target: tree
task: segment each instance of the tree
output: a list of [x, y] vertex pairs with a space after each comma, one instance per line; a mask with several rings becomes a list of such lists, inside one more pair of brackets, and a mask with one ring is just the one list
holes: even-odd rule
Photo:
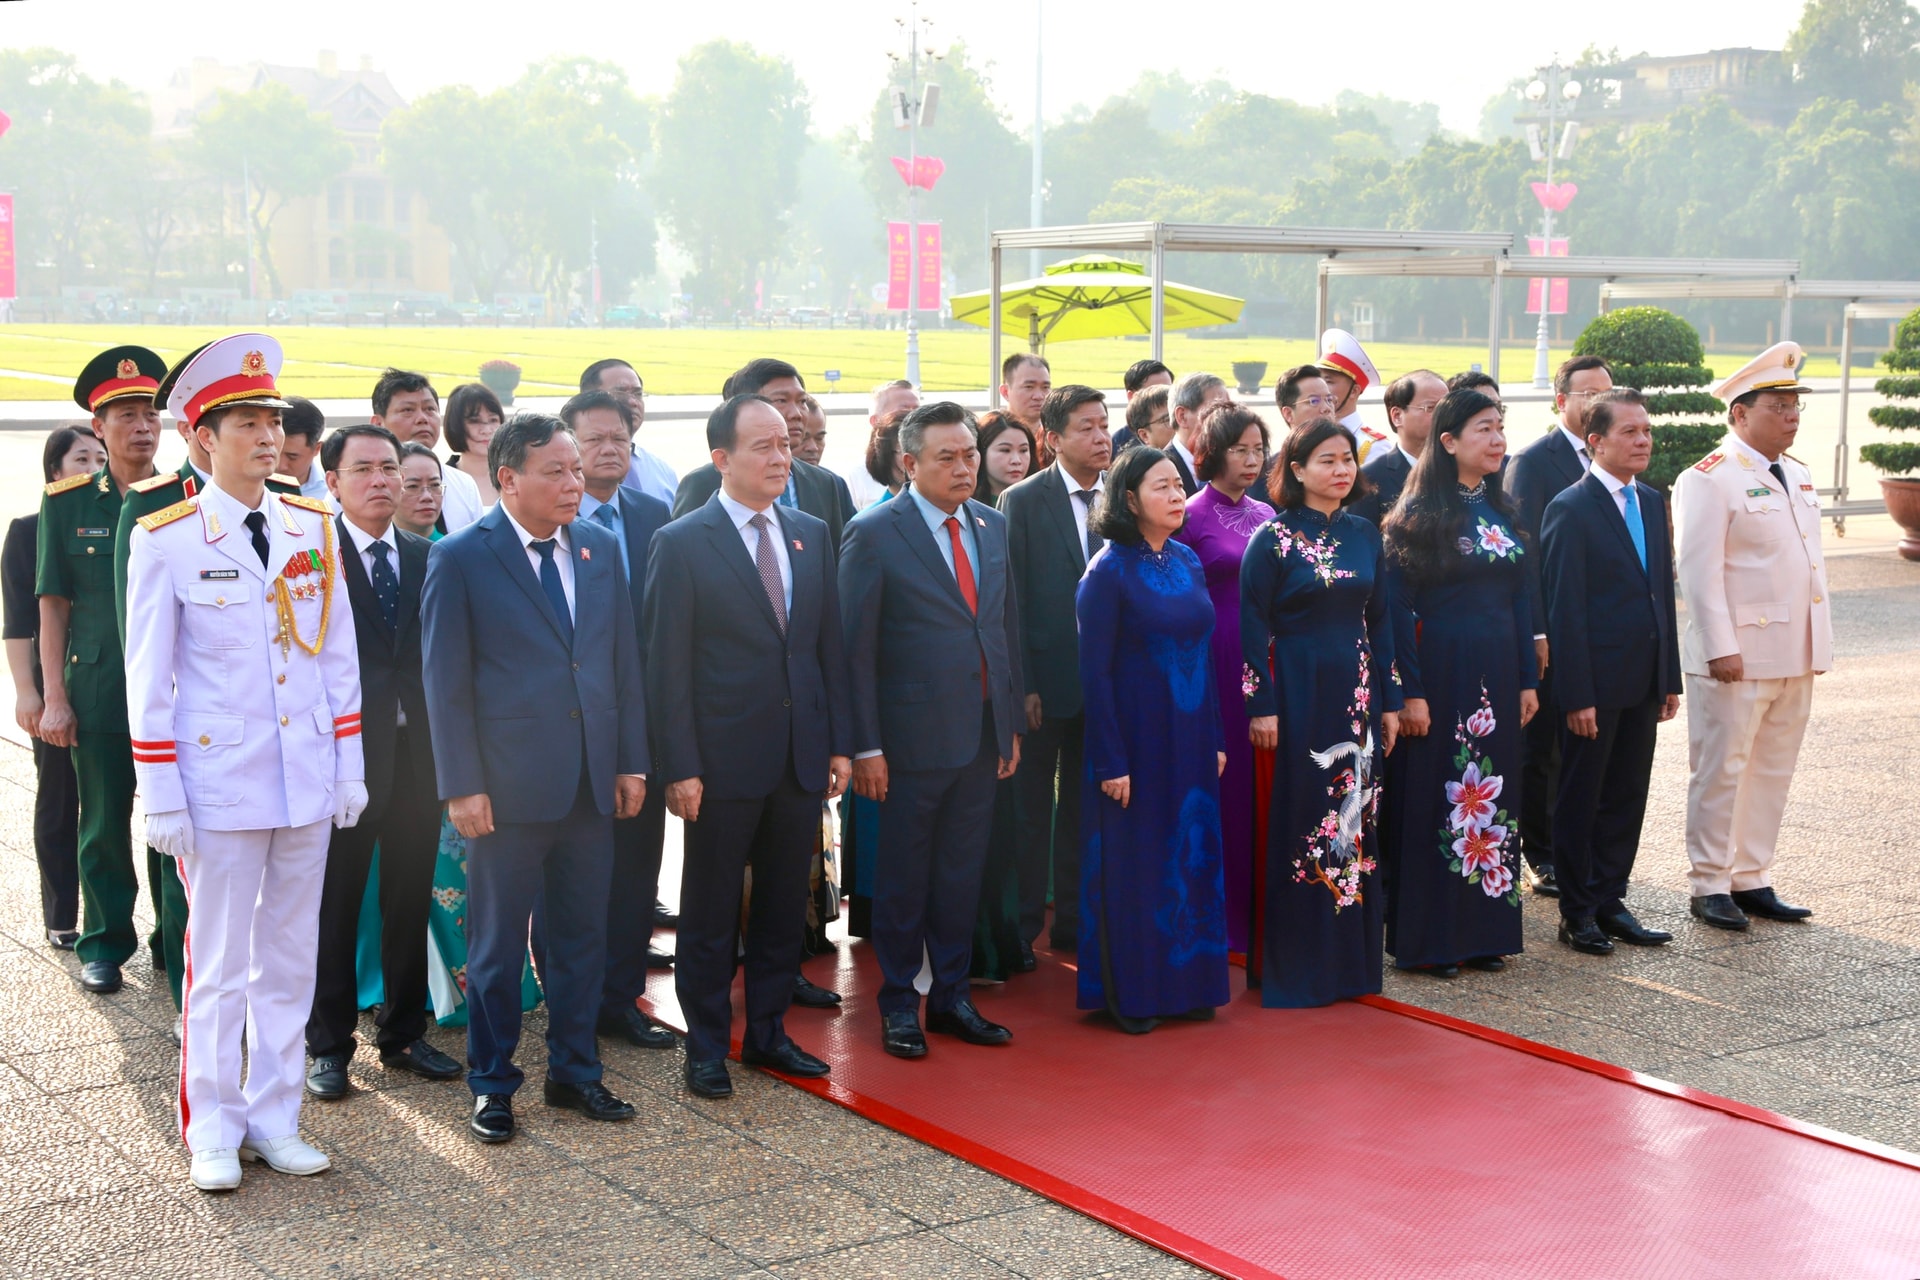
[[1085, 120], [1052, 128], [1046, 137], [1044, 154], [1047, 184], [1046, 215], [1049, 223], [1072, 224], [1086, 221], [1089, 213], [1119, 181], [1133, 175], [1165, 172], [1174, 147], [1171, 140], [1152, 125], [1147, 106], [1116, 96]]
[[500, 230], [491, 198], [502, 181], [510, 180], [509, 155], [516, 117], [496, 95], [484, 98], [468, 86], [449, 86], [427, 94], [386, 118], [381, 131], [381, 164], [390, 179], [411, 185], [425, 200], [430, 218], [447, 234], [455, 268], [481, 300], [490, 298], [513, 255]]
[[146, 199], [132, 202], [127, 211], [128, 224], [144, 270], [143, 293], [150, 297], [158, 292], [159, 274], [171, 251], [185, 233], [218, 217], [218, 192], [197, 181], [174, 143], [154, 143], [150, 150], [151, 157], [143, 184]]
[[883, 237], [872, 198], [862, 180], [860, 137], [850, 127], [834, 139], [810, 139], [801, 167], [798, 200], [793, 213], [792, 252], [787, 256], [796, 268], [785, 274], [781, 288], [804, 295], [808, 302], [833, 308], [865, 304], [867, 284], [878, 279]]
[[[1888, 400], [1911, 402], [1920, 398], [1920, 309], [1904, 317], [1897, 328], [1893, 348], [1882, 354], [1881, 360], [1894, 375], [1877, 379], [1876, 391]], [[1864, 445], [1859, 449], [1862, 461], [1889, 475], [1908, 476], [1920, 472], [1920, 443], [1877, 442]], [[1890, 403], [1870, 408], [1868, 416], [1874, 424], [1884, 428], [1903, 431], [1920, 429], [1920, 411], [1909, 404]]]
[[1795, 79], [1811, 96], [1851, 100], [1870, 108], [1898, 104], [1903, 100], [1907, 84], [1920, 74], [1915, 45], [1920, 44], [1920, 12], [1906, 0], [1808, 0], [1799, 24], [1786, 43], [1784, 58], [1795, 67]]
[[1403, 157], [1415, 154], [1430, 138], [1446, 136], [1447, 131], [1442, 127], [1438, 105], [1431, 102], [1412, 103], [1391, 98], [1383, 94], [1364, 94], [1348, 88], [1336, 95], [1333, 105], [1341, 114], [1366, 112], [1383, 127], [1395, 155]]
[[724, 312], [748, 305], [752, 280], [768, 263], [777, 261], [796, 194], [799, 163], [807, 142], [809, 103], [792, 65], [784, 58], [762, 55], [741, 42], [714, 41], [697, 47], [680, 60], [674, 85], [662, 107], [657, 134], [660, 209], [673, 239], [696, 263], [695, 279], [682, 285], [704, 305]]
[[1597, 355], [1607, 359], [1615, 385], [1646, 391], [1646, 409], [1655, 422], [1652, 463], [1641, 478], [1663, 492], [1669, 491], [1676, 476], [1707, 454], [1726, 433], [1722, 422], [1659, 422], [1674, 415], [1724, 412], [1725, 405], [1709, 393], [1690, 389], [1708, 384], [1714, 375], [1703, 363], [1705, 355], [1697, 333], [1683, 318], [1660, 308], [1639, 305], [1599, 315], [1581, 333], [1573, 348], [1574, 355]]
[[221, 90], [214, 106], [196, 118], [193, 129], [195, 160], [208, 177], [222, 184], [244, 184], [252, 199], [243, 212], [253, 227], [256, 253], [271, 295], [281, 296], [281, 284], [272, 253], [271, 227], [290, 199], [321, 194], [332, 179], [346, 172], [352, 161], [352, 148], [329, 118], [312, 111], [289, 86], [270, 80], [245, 93]]

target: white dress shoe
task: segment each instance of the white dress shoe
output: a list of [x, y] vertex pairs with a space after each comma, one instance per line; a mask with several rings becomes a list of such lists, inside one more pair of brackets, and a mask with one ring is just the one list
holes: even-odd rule
[[261, 1161], [277, 1172], [302, 1176], [320, 1173], [330, 1168], [330, 1160], [326, 1155], [294, 1135], [265, 1140], [245, 1139], [238, 1151], [239, 1159]]
[[194, 1186], [203, 1191], [228, 1191], [239, 1188], [242, 1176], [238, 1148], [217, 1148], [193, 1152], [190, 1176]]

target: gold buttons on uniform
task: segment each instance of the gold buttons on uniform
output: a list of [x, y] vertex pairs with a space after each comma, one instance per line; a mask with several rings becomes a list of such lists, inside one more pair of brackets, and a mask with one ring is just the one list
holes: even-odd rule
[[70, 657], [70, 664], [77, 664], [79, 660], [77, 654]]
[[277, 683], [284, 684], [286, 680], [286, 675], [282, 673], [277, 676]]
[[216, 605], [222, 606], [226, 603], [225, 596], [218, 596], [215, 601]]
[[1823, 597], [1819, 596], [1815, 596], [1813, 599], [1814, 604], [1818, 604], [1823, 602]]
[[1769, 625], [1769, 620], [1764, 614], [1757, 618], [1757, 624], [1763, 628]]
[[211, 741], [210, 736], [204, 734], [199, 737], [198, 742], [202, 747], [210, 745]]
[[96, 554], [96, 549], [94, 546], [90, 545], [86, 547], [86, 552], [89, 556]]
[[280, 717], [280, 724], [286, 727], [289, 723], [289, 717], [285, 715]]

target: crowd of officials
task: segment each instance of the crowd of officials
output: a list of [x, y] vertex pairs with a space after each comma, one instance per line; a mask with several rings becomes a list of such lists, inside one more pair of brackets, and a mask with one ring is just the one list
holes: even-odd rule
[[[280, 347], [263, 333], [221, 338], [169, 367], [143, 347], [116, 347], [87, 364], [74, 390], [91, 423], [50, 434], [42, 511], [14, 522], [1, 557], [9, 664], [40, 776], [35, 826], [48, 943], [77, 951], [83, 987], [110, 996], [137, 950], [132, 806], [143, 802], [152, 953], [181, 1011], [180, 1120], [197, 1187], [237, 1187], [243, 1159], [295, 1174], [328, 1167], [297, 1135], [300, 1096], [345, 1097], [363, 1008], [384, 1068], [469, 1083], [476, 1139], [511, 1139], [521, 1013], [549, 1004], [544, 1101], [607, 1121], [635, 1115], [603, 1082], [596, 1036], [667, 1049], [678, 1041], [639, 1009], [649, 967], [674, 967], [692, 1092], [727, 1097], [734, 974], [744, 968], [743, 1062], [804, 1078], [831, 1070], [787, 1034], [789, 1009], [840, 1002], [799, 973], [834, 919], [874, 949], [885, 1052], [922, 1058], [931, 1032], [982, 1047], [1012, 1042], [971, 993], [1035, 969], [1039, 945], [1076, 961], [1079, 1005], [1138, 1035], [1169, 1018], [1208, 1020], [1228, 999], [1231, 955], [1269, 1007], [1308, 1007], [1381, 990], [1383, 959], [1443, 979], [1521, 951], [1521, 889], [1559, 900], [1559, 941], [1584, 954], [1669, 941], [1626, 907], [1659, 724], [1688, 702], [1692, 914], [1720, 929], [1810, 915], [1774, 895], [1769, 869], [1815, 673], [1832, 665], [1817, 491], [1788, 448], [1799, 421], [1798, 348], [1780, 343], [1721, 384], [1730, 433], [1665, 495], [1639, 480], [1653, 454], [1646, 404], [1593, 356], [1570, 359], [1555, 376], [1556, 426], [1510, 456], [1499, 387], [1483, 374], [1408, 373], [1384, 387], [1385, 431], [1367, 426], [1357, 405], [1379, 376], [1358, 341], [1336, 329], [1275, 387], [1280, 433], [1211, 374], [1135, 364], [1120, 426], [1097, 388], [1053, 384], [1041, 356], [1006, 361], [999, 410], [982, 417], [897, 381], [875, 389], [860, 473], [825, 468], [826, 417], [792, 364], [759, 358], [729, 377], [705, 427], [712, 461], [682, 477], [643, 444], [644, 383], [625, 360], [595, 362], [557, 416], [508, 410], [478, 383], [440, 395], [424, 375], [387, 370], [363, 420], [339, 426], [279, 388]], [[678, 912], [658, 894], [667, 816], [685, 824]], [[466, 1066], [427, 1043], [428, 1018], [467, 1025]], [[164, 410], [188, 444], [178, 471], [154, 472]]]

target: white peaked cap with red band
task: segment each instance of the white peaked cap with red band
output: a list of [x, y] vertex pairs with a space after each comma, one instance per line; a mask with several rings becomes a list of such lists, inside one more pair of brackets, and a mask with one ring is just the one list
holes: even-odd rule
[[1332, 327], [1323, 333], [1320, 342], [1320, 353], [1316, 361], [1317, 365], [1344, 373], [1356, 382], [1356, 395], [1381, 382], [1380, 374], [1356, 337], [1345, 330]]

